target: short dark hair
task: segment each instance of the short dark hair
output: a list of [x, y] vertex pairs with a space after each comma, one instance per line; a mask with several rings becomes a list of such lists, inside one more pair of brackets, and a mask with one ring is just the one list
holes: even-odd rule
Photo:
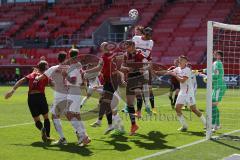
[[130, 46], [135, 46], [135, 42], [131, 40], [126, 40], [125, 43], [125, 45]]
[[135, 28], [135, 30], [137, 30], [141, 32], [142, 34], [143, 32], [144, 27], [140, 25], [137, 25]]
[[69, 53], [71, 58], [76, 58], [78, 56], [79, 50], [74, 48], [70, 49]]
[[64, 62], [67, 56], [67, 53], [64, 51], [60, 51], [58, 55], [58, 59], [59, 63], [60, 63]]
[[151, 36], [153, 31], [152, 29], [153, 28], [147, 27], [143, 29], [143, 33], [144, 35], [148, 35]]
[[48, 65], [47, 61], [41, 60], [37, 65], [37, 67], [40, 72], [44, 72], [47, 68], [46, 66]]
[[223, 51], [219, 50], [214, 51], [217, 53], [215, 54], [221, 55], [219, 56], [223, 57]]
[[185, 55], [181, 55], [180, 57], [179, 55], [179, 58], [184, 59], [187, 61], [189, 61], [187, 57]]

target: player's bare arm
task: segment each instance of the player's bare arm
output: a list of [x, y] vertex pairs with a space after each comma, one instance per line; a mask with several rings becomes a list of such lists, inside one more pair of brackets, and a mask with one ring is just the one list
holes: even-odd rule
[[17, 89], [19, 87], [26, 82], [27, 82], [27, 78], [23, 77], [25, 78], [23, 78], [16, 82], [16, 83], [12, 89], [8, 92], [5, 94], [5, 99], [7, 99], [11, 97]]

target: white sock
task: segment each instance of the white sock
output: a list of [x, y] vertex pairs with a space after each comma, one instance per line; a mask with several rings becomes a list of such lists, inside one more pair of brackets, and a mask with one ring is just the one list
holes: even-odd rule
[[113, 95], [112, 101], [111, 102], [111, 106], [112, 110], [116, 111], [117, 109], [117, 107], [119, 103], [119, 99], [120, 99], [117, 93], [115, 92]]
[[186, 128], [187, 128], [187, 123], [185, 121], [185, 117], [184, 119], [183, 115], [179, 116], [178, 115], [178, 119], [182, 126]]
[[81, 102], [82, 107], [86, 102], [87, 100], [87, 97], [84, 97]]
[[86, 135], [86, 129], [85, 129], [83, 121], [79, 121], [79, 131], [77, 132], [79, 132], [81, 137], [85, 137]]
[[202, 114], [200, 118], [204, 126], [206, 126], [206, 120], [203, 114]]
[[60, 119], [53, 119], [53, 121], [55, 129], [59, 135], [61, 137], [59, 138], [64, 138], [64, 135], [62, 129], [62, 125]]
[[143, 87], [143, 92], [144, 96], [145, 104], [147, 108], [150, 108], [150, 102], [149, 97], [150, 99], [149, 89], [149, 85], [148, 84], [144, 84]]
[[96, 122], [96, 123], [101, 124], [101, 120], [98, 119]]
[[85, 132], [85, 128], [83, 122], [78, 120], [75, 118], [74, 117], [71, 121], [71, 123], [74, 128], [76, 133], [79, 134], [79, 135], [81, 139], [81, 140], [85, 137], [86, 133]]

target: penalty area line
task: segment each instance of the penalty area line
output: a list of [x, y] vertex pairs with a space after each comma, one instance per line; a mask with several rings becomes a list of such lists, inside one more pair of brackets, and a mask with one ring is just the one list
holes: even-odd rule
[[28, 123], [15, 124], [3, 126], [0, 126], [0, 129], [5, 128], [9, 128], [13, 127], [26, 125], [33, 124], [35, 123], [33, 122], [26, 122]]
[[170, 149], [155, 153], [147, 156], [137, 158], [134, 160], [143, 160], [157, 156], [168, 153], [176, 151], [184, 148], [198, 144], [204, 142], [208, 140], [206, 139], [201, 139], [203, 140], [199, 140], [185, 145], [183, 145], [179, 147], [173, 148], [175, 149]]
[[[134, 160], [143, 160], [151, 158], [157, 156], [172, 152], [185, 148], [191, 146], [207, 141], [208, 141], [207, 139], [204, 139], [200, 140], [184, 145], [177, 147], [173, 149], [170, 149], [159, 152], [157, 152], [153, 154], [137, 158]], [[214, 136], [210, 139], [215, 139], [223, 136], [226, 135], [234, 134], [235, 133], [240, 132], [240, 129], [236, 130], [226, 133], [222, 135], [216, 136]]]

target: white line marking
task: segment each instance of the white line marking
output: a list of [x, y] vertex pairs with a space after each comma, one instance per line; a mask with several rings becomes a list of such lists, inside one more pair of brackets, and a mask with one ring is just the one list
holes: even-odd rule
[[[207, 141], [207, 139], [201, 139], [203, 140], [199, 140], [185, 145], [183, 145], [179, 147], [173, 148], [175, 149], [170, 149], [158, 152], [155, 153], [147, 156], [137, 158], [134, 160], [143, 160], [151, 158], [157, 156], [168, 153], [176, 151], [187, 147], [191, 146]], [[235, 130], [224, 134], [223, 135], [215, 136], [212, 137], [213, 139], [218, 138], [224, 135], [229, 135], [235, 133], [240, 132], [240, 128], [239, 130]]]
[[16, 124], [4, 126], [0, 126], [0, 129], [5, 128], [9, 128], [19, 126], [25, 125], [34, 124], [34, 122], [28, 122], [26, 123]]
[[193, 145], [201, 143], [207, 141], [207, 139], [203, 139], [201, 140], [196, 141], [192, 143], [190, 143], [179, 147], [173, 148], [175, 149], [170, 149], [159, 152], [146, 156], [134, 159], [137, 160], [143, 160], [157, 156], [171, 152], [179, 150]]

